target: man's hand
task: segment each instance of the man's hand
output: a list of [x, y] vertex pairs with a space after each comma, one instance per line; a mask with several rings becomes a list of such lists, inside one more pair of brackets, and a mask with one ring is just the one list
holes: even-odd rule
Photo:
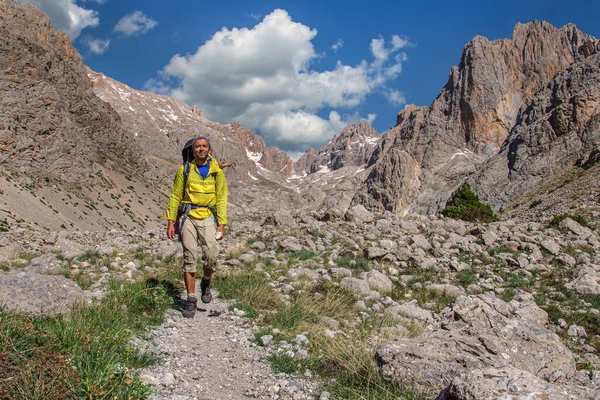
[[[225, 236], [224, 227], [223, 225], [218, 225], [217, 230], [216, 238], [217, 237], [218, 239], [216, 240], [222, 240], [224, 237]], [[220, 234], [218, 233], [219, 231], [220, 233]]]
[[171, 240], [173, 240], [175, 237], [175, 232], [174, 221], [170, 220], [168, 220], [167, 233], [167, 237]]

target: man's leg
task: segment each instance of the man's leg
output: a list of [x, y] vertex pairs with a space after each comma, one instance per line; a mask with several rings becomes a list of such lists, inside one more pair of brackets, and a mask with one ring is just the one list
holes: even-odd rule
[[203, 276], [201, 282], [201, 298], [204, 303], [210, 303], [212, 300], [212, 296], [210, 288], [211, 278], [215, 268], [220, 248], [215, 236], [215, 227], [212, 218], [208, 218], [203, 221], [202, 228], [199, 227], [199, 241], [202, 247], [204, 264], [203, 269]]
[[193, 318], [196, 312], [197, 306], [197, 299], [195, 291], [195, 281], [198, 247], [198, 233], [192, 220], [189, 217], [185, 222], [182, 231], [182, 237], [183, 257], [184, 261], [183, 265], [184, 279], [187, 295], [187, 299], [186, 306], [182, 314], [187, 318]]

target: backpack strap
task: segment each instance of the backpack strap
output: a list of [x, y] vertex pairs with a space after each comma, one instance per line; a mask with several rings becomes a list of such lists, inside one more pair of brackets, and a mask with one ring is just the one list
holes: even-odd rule
[[183, 185], [182, 196], [181, 198], [183, 199], [185, 192], [186, 183], [189, 176], [191, 165], [189, 161], [185, 161], [183, 165], [184, 165], [183, 176]]

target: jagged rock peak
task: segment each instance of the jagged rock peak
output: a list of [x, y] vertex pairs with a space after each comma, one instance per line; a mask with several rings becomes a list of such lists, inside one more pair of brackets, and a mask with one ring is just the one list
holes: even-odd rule
[[362, 120], [357, 124], [349, 124], [338, 134], [319, 150], [319, 154], [310, 166], [310, 173], [313, 173], [325, 170], [336, 170], [346, 166], [362, 166], [368, 162], [374, 150], [381, 139], [381, 135], [376, 132], [366, 120]]
[[482, 150], [487, 147], [494, 152], [498, 150], [516, 121], [517, 112], [524, 102], [558, 73], [577, 61], [588, 57], [596, 46], [597, 39], [580, 31], [572, 24], [559, 29], [544, 21], [534, 21], [527, 24], [518, 24], [514, 27], [512, 39], [501, 39], [490, 41], [484, 37], [477, 36], [465, 46], [459, 66], [452, 69], [449, 81], [439, 99], [448, 104], [446, 109], [455, 129], [473, 150]]

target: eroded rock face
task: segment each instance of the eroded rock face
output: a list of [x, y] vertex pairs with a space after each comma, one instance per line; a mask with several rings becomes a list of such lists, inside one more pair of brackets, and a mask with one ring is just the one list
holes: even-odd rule
[[466, 377], [474, 371], [485, 371], [492, 368], [500, 375], [510, 375], [517, 371], [522, 371], [538, 380], [558, 384], [566, 384], [575, 374], [573, 355], [556, 334], [546, 329], [543, 325], [547, 320], [547, 314], [537, 307], [531, 295], [523, 292], [510, 303], [506, 303], [492, 294], [485, 294], [459, 297], [456, 302], [444, 311], [438, 325], [432, 325], [423, 334], [413, 339], [398, 339], [383, 344], [377, 351], [376, 356], [384, 374], [399, 382], [415, 380], [428, 383], [440, 390], [446, 385], [445, 376]]
[[[466, 177], [477, 172], [486, 159], [497, 153], [513, 128], [524, 123], [519, 117], [519, 109], [560, 72], [594, 54], [598, 40], [582, 33], [572, 24], [557, 29], [547, 23], [536, 21], [525, 25], [517, 24], [510, 39], [490, 41], [482, 37], [476, 37], [465, 48], [459, 65], [452, 68], [448, 82], [430, 107], [409, 107], [398, 115], [398, 126], [389, 132], [374, 153], [374, 168], [365, 185], [372, 199], [361, 198], [359, 194], [357, 200], [372, 207], [378, 206], [391, 211], [400, 211], [407, 208], [412, 212], [425, 213], [437, 211]], [[401, 176], [389, 179], [390, 169], [415, 169], [414, 164], [418, 164], [420, 185], [410, 192], [405, 189], [416, 178]], [[398, 167], [398, 152], [406, 152], [402, 166]], [[556, 97], [567, 103], [558, 91]], [[386, 179], [386, 189], [380, 188]]]
[[600, 54], [594, 54], [557, 75], [553, 80], [535, 94], [523, 108], [517, 124], [500, 153], [488, 160], [482, 167], [478, 174], [473, 176], [470, 180], [483, 201], [492, 205], [498, 209], [530, 190], [540, 185], [549, 178], [566, 167], [588, 159], [600, 141]]

